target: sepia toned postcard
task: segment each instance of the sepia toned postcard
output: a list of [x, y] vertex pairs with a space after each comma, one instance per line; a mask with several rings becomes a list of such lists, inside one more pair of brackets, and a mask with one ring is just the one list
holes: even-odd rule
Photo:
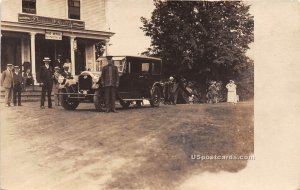
[[300, 131], [299, 127], [300, 99], [300, 0], [265, 1], [127, 0], [1, 0], [1, 50], [0, 135], [0, 190], [97, 190], [101, 189], [148, 190], [270, 190], [300, 190]]

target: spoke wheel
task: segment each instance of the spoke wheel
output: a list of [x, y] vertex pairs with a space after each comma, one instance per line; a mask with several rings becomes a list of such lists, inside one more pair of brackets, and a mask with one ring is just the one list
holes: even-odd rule
[[[78, 107], [79, 103], [80, 102], [76, 99], [71, 99], [67, 96], [69, 95], [64, 94], [60, 94], [62, 95], [59, 95], [59, 99], [62, 107], [67, 110], [74, 110]], [[61, 92], [63, 93], [67, 93], [66, 89], [62, 89]]]
[[159, 107], [161, 98], [161, 94], [160, 90], [158, 86], [154, 86], [152, 90], [152, 97], [150, 101], [150, 105], [153, 107]]

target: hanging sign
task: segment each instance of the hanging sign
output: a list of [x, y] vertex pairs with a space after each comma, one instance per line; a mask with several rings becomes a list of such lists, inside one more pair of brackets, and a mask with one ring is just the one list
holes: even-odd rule
[[62, 40], [62, 32], [52, 31], [45, 31], [45, 39], [54, 40]]

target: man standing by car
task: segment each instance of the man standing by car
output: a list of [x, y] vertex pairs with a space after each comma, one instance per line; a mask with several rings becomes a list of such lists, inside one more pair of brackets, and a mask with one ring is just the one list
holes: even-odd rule
[[43, 61], [45, 64], [45, 66], [42, 66], [40, 72], [40, 77], [42, 88], [41, 100], [41, 104], [40, 105], [41, 109], [44, 109], [44, 104], [46, 93], [47, 91], [48, 104], [48, 108], [52, 108], [51, 94], [53, 86], [53, 81], [54, 77], [53, 76], [53, 72], [49, 64], [50, 64], [51, 61], [49, 57], [45, 57], [43, 60]]
[[106, 111], [107, 113], [111, 111], [112, 112], [116, 113], [115, 107], [116, 93], [117, 88], [119, 85], [119, 80], [118, 69], [113, 63], [112, 56], [107, 56], [108, 65], [107, 63], [107, 65], [103, 67], [101, 77], [101, 83], [104, 88], [105, 98], [106, 107]]
[[5, 101], [6, 107], [10, 106], [12, 96], [13, 80], [13, 65], [11, 64], [7, 64], [7, 70], [3, 71], [1, 77], [1, 86], [3, 86], [5, 90]]

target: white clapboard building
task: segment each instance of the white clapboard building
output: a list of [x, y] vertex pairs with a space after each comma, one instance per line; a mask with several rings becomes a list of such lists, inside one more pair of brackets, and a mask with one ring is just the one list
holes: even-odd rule
[[1, 5], [1, 72], [5, 69], [7, 63], [22, 66], [23, 70], [29, 67], [32, 71], [33, 77], [39, 81], [38, 74], [42, 63], [43, 57], [47, 56], [54, 61], [60, 54], [63, 62], [69, 62], [71, 66], [71, 74], [77, 75], [84, 70], [95, 70], [96, 66], [96, 44], [107, 44], [113, 33], [107, 31], [106, 16], [106, 8], [107, 0], [2, 0]]

